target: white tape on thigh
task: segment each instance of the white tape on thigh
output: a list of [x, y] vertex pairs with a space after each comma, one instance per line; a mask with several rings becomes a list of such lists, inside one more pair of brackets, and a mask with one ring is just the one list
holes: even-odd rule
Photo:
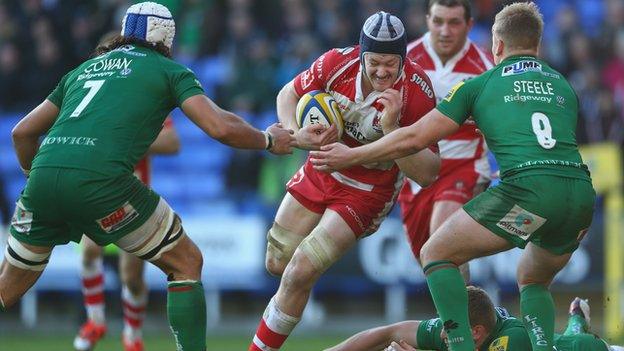
[[319, 272], [323, 272], [331, 266], [336, 261], [341, 257], [343, 252], [338, 248], [333, 239], [322, 227], [318, 226], [313, 229], [309, 236], [304, 239], [300, 245], [300, 248], [313, 265]]
[[287, 230], [275, 222], [268, 232], [267, 237], [267, 257], [276, 259], [276, 260], [288, 262], [292, 257], [296, 249], [303, 239], [303, 236], [297, 234]]
[[5, 259], [12, 265], [22, 269], [36, 271], [43, 271], [47, 265], [51, 252], [45, 253], [36, 253], [31, 251], [11, 235], [9, 235], [7, 245], [5, 252]]
[[[128, 234], [115, 243], [116, 245], [125, 251], [139, 257], [143, 256], [159, 246], [163, 241], [174, 223], [174, 214], [172, 210], [165, 200], [161, 198], [154, 212], [144, 224], [132, 232]], [[150, 261], [157, 259], [164, 252], [172, 248], [177, 243], [172, 243], [161, 249], [155, 256], [150, 258]]]

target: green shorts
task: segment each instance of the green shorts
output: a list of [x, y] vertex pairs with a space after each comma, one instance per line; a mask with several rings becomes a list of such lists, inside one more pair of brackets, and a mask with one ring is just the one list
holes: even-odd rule
[[85, 170], [45, 167], [32, 170], [25, 188], [17, 203], [10, 230], [11, 234], [20, 241], [28, 244], [40, 246], [51, 246], [65, 244], [71, 241], [80, 242], [83, 232], [99, 245], [106, 245], [112, 243], [141, 226], [153, 213], [160, 199], [159, 195], [146, 186], [131, 173], [112, 178]]
[[594, 208], [595, 192], [589, 180], [549, 175], [530, 175], [502, 181], [498, 186], [489, 189], [475, 198], [464, 206], [465, 211], [479, 223], [517, 247], [524, 248], [529, 241], [557, 255], [574, 252], [591, 224]]

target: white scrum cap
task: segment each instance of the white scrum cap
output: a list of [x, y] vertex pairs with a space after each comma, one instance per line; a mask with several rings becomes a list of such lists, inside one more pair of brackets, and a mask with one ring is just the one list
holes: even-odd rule
[[175, 33], [175, 23], [169, 10], [163, 5], [152, 2], [141, 2], [128, 8], [122, 22], [122, 26], [121, 35], [125, 37], [134, 37], [152, 43], [162, 43], [169, 48], [171, 48]]

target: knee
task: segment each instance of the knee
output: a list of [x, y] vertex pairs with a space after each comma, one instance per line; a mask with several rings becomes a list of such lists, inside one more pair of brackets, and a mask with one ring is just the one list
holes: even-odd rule
[[287, 290], [311, 289], [321, 273], [310, 262], [301, 251], [297, 251], [285, 269], [282, 278], [281, 285]]
[[192, 249], [188, 253], [187, 264], [189, 268], [189, 273], [190, 273], [199, 277], [201, 274], [203, 263], [203, 257], [200, 251], [196, 245], [192, 245]]
[[301, 242], [303, 236], [297, 234], [284, 228], [277, 223], [274, 223], [267, 233], [267, 246], [265, 264], [267, 271], [274, 276], [281, 276], [292, 257], [296, 249]]
[[286, 267], [287, 263], [282, 260], [276, 259], [275, 257], [271, 257], [267, 252], [265, 263], [265, 267], [268, 273], [272, 275], [277, 277], [282, 276]]
[[436, 261], [437, 260], [437, 256], [435, 255], [435, 251], [432, 244], [432, 240], [428, 240], [423, 246], [420, 252], [420, 258], [421, 264], [423, 268], [432, 262]]

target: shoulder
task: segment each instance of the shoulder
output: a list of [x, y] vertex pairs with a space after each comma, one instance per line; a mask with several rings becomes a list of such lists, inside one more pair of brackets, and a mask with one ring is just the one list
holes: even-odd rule
[[408, 44], [407, 49], [407, 57], [417, 63], [425, 69], [431, 70], [435, 70], [435, 65], [430, 55], [427, 51], [425, 47], [425, 41], [424, 37], [422, 37], [416, 40], [415, 40]]
[[468, 47], [463, 56], [457, 63], [453, 71], [458, 72], [478, 75], [494, 67], [492, 57], [480, 48], [473, 42], [469, 41]]
[[316, 70], [326, 72], [328, 79], [340, 71], [347, 66], [354, 63], [359, 62], [359, 57], [360, 51], [359, 46], [351, 46], [343, 48], [334, 48], [321, 55], [315, 62]]

